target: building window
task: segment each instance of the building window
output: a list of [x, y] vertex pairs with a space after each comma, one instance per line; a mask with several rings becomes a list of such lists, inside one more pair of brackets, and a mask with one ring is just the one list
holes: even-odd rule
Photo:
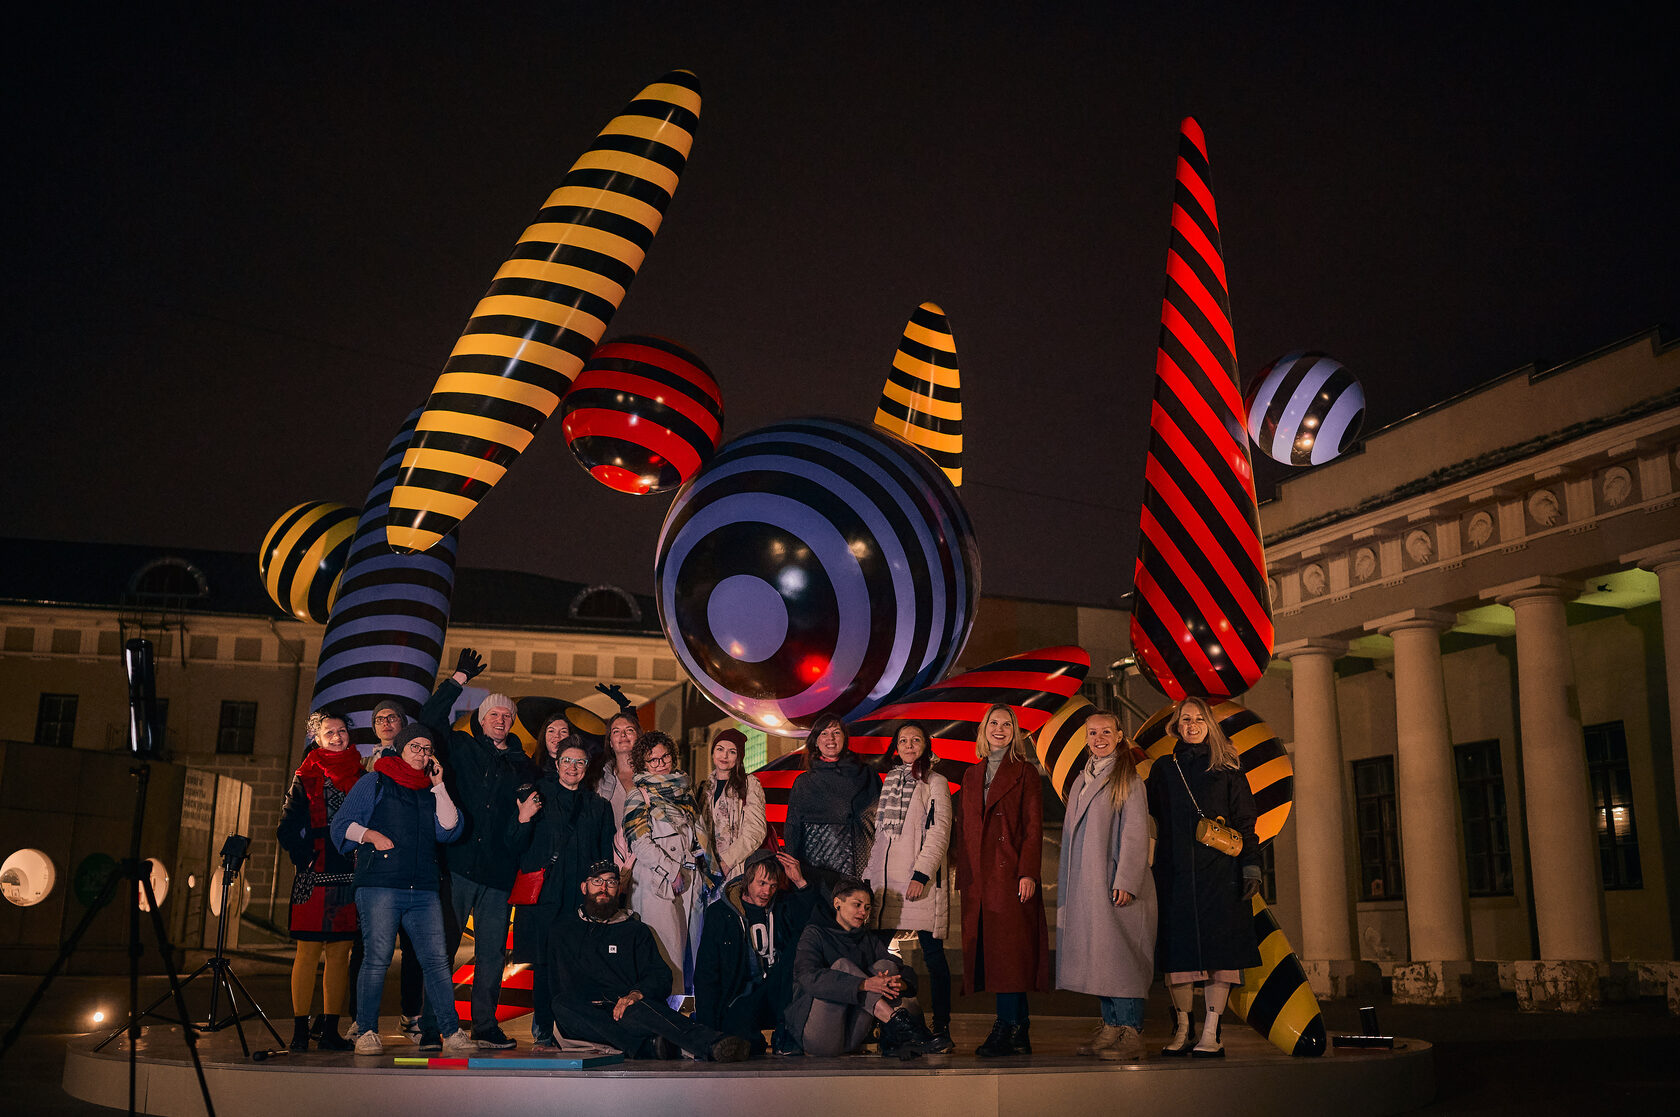
[[222, 701], [216, 749], [218, 754], [251, 755], [254, 751], [257, 703], [245, 701]]
[[1463, 825], [1469, 895], [1474, 896], [1508, 896], [1514, 891], [1500, 741], [1493, 740], [1454, 746], [1455, 759]]
[[1385, 900], [1402, 898], [1404, 894], [1393, 756], [1385, 756], [1352, 762], [1355, 791], [1361, 873], [1361, 897], [1365, 900]]
[[1642, 888], [1642, 877], [1624, 727], [1621, 721], [1586, 726], [1584, 730], [1587, 764], [1600, 848], [1603, 885], [1606, 890]]
[[78, 701], [78, 695], [44, 693], [40, 696], [35, 736], [35, 743], [42, 746], [68, 748], [72, 746]]

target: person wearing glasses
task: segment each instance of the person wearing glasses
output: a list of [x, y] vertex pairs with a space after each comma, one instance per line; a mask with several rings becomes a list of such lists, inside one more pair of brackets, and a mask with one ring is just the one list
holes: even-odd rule
[[635, 780], [628, 794], [623, 819], [623, 833], [633, 859], [628, 906], [654, 934], [673, 977], [672, 998], [678, 998], [693, 987], [688, 935], [698, 887], [696, 861], [701, 848], [698, 813], [688, 775], [677, 769], [676, 745], [667, 734], [656, 730], [640, 735], [631, 754]]
[[572, 917], [555, 921], [547, 943], [553, 1021], [568, 1039], [611, 1045], [629, 1059], [675, 1059], [679, 1050], [705, 1061], [730, 1062], [745, 1060], [751, 1051], [747, 1040], [705, 1026], [669, 1008], [665, 998], [673, 976], [649, 927], [619, 905], [620, 874], [615, 860], [605, 858], [590, 866]]
[[433, 755], [433, 743], [424, 725], [408, 725], [393, 742], [400, 755], [379, 757], [372, 774], [356, 783], [332, 820], [331, 839], [341, 853], [355, 855], [355, 897], [367, 959], [359, 978], [356, 1055], [376, 1056], [384, 1049], [378, 1026], [379, 1007], [399, 927], [408, 931], [422, 969], [428, 1010], [436, 1014], [441, 1049], [455, 1055], [477, 1054], [478, 1046], [461, 1027], [456, 1013], [439, 898], [439, 843], [452, 843], [462, 834], [462, 817], [444, 784], [442, 770]]
[[544, 877], [537, 903], [521, 908], [513, 920], [511, 961], [531, 964], [533, 973], [533, 1053], [552, 1053], [559, 1050], [553, 1033], [552, 994], [547, 963], [547, 945], [553, 921], [571, 914], [590, 865], [612, 857], [615, 831], [609, 802], [582, 787], [590, 760], [581, 737], [576, 736], [563, 714], [556, 714], [542, 726], [538, 790], [543, 806], [535, 822], [534, 834], [519, 866], [522, 872], [543, 871]]
[[[496, 1018], [511, 909], [508, 901], [519, 861], [531, 839], [532, 822], [541, 804], [534, 789], [535, 770], [511, 730], [517, 716], [514, 700], [504, 694], [494, 692], [482, 700], [477, 711], [477, 729], [452, 730], [449, 715], [465, 684], [484, 670], [484, 660], [471, 648], [461, 651], [455, 671], [439, 685], [416, 719], [429, 730], [453, 796], [458, 800], [466, 822], [462, 839], [448, 847], [448, 953], [453, 958], [470, 916], [474, 931], [474, 973], [471, 999], [473, 1036], [484, 1049], [505, 1050], [516, 1045], [500, 1028]], [[439, 1038], [428, 1017], [435, 1007], [429, 1004], [422, 1018], [421, 1050], [436, 1050]]]

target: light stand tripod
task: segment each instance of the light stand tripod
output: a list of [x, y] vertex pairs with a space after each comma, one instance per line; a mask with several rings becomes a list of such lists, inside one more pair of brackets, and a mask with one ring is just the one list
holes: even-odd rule
[[126, 882], [131, 899], [128, 912], [129, 994], [130, 1017], [126, 1025], [115, 1034], [129, 1033], [129, 1078], [128, 1113], [136, 1113], [137, 1049], [143, 1013], [137, 1010], [139, 993], [139, 965], [143, 950], [140, 940], [140, 896], [142, 891], [153, 928], [182, 1024], [182, 1033], [192, 1059], [207, 1117], [215, 1116], [199, 1053], [196, 1030], [190, 1025], [182, 986], [175, 969], [172, 948], [150, 878], [149, 867], [140, 855], [150, 774], [149, 761], [157, 723], [153, 651], [151, 642], [138, 638], [128, 641], [124, 657], [129, 681], [130, 721], [130, 747], [140, 761], [128, 771], [136, 780], [129, 857], [122, 862], [121, 872], [111, 874], [0, 1044], [0, 1059], [16, 1043], [29, 1019], [93, 922]]
[[[279, 1045], [284, 1043], [268, 1018], [233, 970], [225, 951], [228, 923], [235, 915], [230, 908], [227, 895], [249, 851], [250, 838], [238, 834], [227, 837], [220, 852], [222, 875], [219, 919], [215, 953], [181, 983], [182, 991], [199, 977], [207, 974], [211, 977], [210, 1000], [202, 1031], [214, 1032], [231, 1025], [235, 1027], [243, 1053], [249, 1058], [251, 1052], [242, 1024], [253, 1017], [259, 1018]], [[172, 994], [164, 994], [138, 1014], [142, 1017], [153, 1016]], [[228, 1016], [218, 1018], [220, 997], [225, 992], [229, 1007]], [[124, 1030], [120, 1029], [105, 1038], [94, 1050], [101, 1049]], [[242, 995], [251, 1008], [241, 1013], [238, 995]], [[181, 1007], [183, 1029], [189, 1029], [192, 1025], [184, 1018], [185, 1008]]]

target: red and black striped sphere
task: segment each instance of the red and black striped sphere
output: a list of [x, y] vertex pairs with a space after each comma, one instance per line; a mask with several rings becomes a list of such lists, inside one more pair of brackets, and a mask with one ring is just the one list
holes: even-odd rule
[[653, 336], [629, 336], [612, 340], [595, 350], [564, 397], [561, 405], [564, 436], [574, 456], [596, 480], [614, 490], [637, 495], [673, 490], [690, 480], [712, 456], [719, 442], [723, 412], [718, 384], [700, 357], [671, 341]]

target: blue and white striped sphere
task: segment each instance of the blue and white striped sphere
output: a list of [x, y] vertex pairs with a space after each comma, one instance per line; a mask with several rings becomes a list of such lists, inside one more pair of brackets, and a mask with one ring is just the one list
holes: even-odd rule
[[801, 736], [822, 713], [853, 718], [943, 678], [967, 641], [979, 595], [979, 550], [967, 513], [944, 473], [916, 448], [871, 426], [834, 419], [801, 419], [764, 427], [728, 442], [675, 498], [662, 528], [656, 562], [656, 596], [662, 627], [681, 665], [712, 701], [742, 721], [779, 735]]
[[1320, 351], [1295, 351], [1278, 358], [1256, 375], [1245, 397], [1246, 427], [1257, 449], [1282, 464], [1300, 466], [1323, 464], [1341, 455], [1356, 442], [1364, 419], [1365, 397], [1362, 385], [1343, 365]]

